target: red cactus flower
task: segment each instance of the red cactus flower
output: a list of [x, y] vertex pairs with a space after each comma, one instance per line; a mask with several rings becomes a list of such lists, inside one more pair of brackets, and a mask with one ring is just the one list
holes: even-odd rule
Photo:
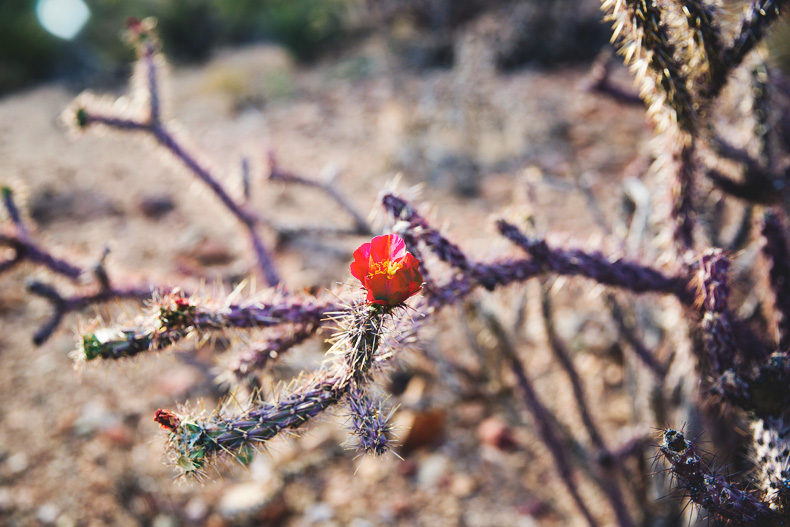
[[423, 279], [419, 269], [419, 261], [410, 253], [406, 249], [404, 240], [395, 234], [390, 234], [373, 238], [372, 242], [363, 244], [354, 252], [354, 261], [350, 266], [351, 273], [359, 280], [367, 291], [367, 299], [369, 303], [392, 307], [400, 304], [420, 290]]
[[156, 412], [154, 419], [162, 428], [167, 429], [172, 431], [176, 429], [180, 422], [179, 418], [172, 412], [168, 410], [158, 409]]

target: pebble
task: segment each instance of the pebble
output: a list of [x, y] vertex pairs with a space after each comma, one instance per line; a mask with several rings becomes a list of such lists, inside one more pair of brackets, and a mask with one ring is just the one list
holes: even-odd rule
[[183, 509], [183, 514], [188, 521], [195, 523], [201, 523], [206, 517], [208, 513], [208, 507], [205, 501], [199, 497], [195, 497], [186, 503]]
[[86, 189], [78, 189], [65, 192], [58, 192], [48, 188], [36, 191], [31, 198], [29, 210], [32, 218], [40, 225], [46, 225], [61, 221], [73, 221], [81, 223], [103, 217], [123, 214], [118, 206], [108, 197], [94, 190]]
[[316, 525], [325, 523], [334, 518], [334, 509], [328, 504], [324, 502], [320, 502], [311, 505], [304, 510], [304, 520], [310, 525]]
[[450, 486], [450, 492], [455, 496], [459, 498], [463, 498], [467, 497], [474, 492], [477, 487], [477, 483], [474, 477], [467, 474], [460, 473], [453, 476]]
[[433, 489], [438, 486], [450, 467], [450, 460], [443, 454], [437, 453], [431, 455], [420, 461], [417, 471], [417, 482], [420, 487], [426, 489]]
[[51, 503], [46, 503], [38, 508], [37, 513], [37, 518], [41, 523], [48, 524], [53, 524], [58, 517], [60, 513], [59, 508], [55, 505]]
[[138, 210], [146, 217], [153, 220], [158, 220], [174, 210], [175, 208], [175, 203], [171, 196], [157, 195], [143, 196], [138, 202], [137, 205]]
[[6, 487], [0, 487], [0, 512], [5, 512], [10, 511], [13, 506], [13, 498], [10, 490]]
[[15, 475], [20, 473], [27, 469], [29, 465], [29, 461], [27, 455], [23, 452], [19, 452], [8, 457], [5, 463], [10, 475]]
[[498, 417], [490, 417], [478, 424], [477, 433], [478, 438], [482, 444], [492, 446], [500, 450], [507, 451], [512, 451], [518, 448], [518, 443], [511, 428]]
[[434, 409], [423, 411], [402, 411], [398, 413], [395, 419], [394, 428], [397, 430], [406, 430], [405, 437], [401, 438], [402, 451], [406, 453], [420, 447], [430, 445], [438, 441], [443, 435], [446, 413], [443, 409]]
[[[254, 515], [259, 518], [264, 516], [269, 517], [279, 515], [278, 511], [285, 512], [282, 506], [282, 500], [278, 499], [282, 485], [280, 481], [274, 479], [265, 483], [255, 481], [240, 483], [231, 486], [220, 499], [217, 508], [217, 512], [226, 519], [232, 519], [240, 517]], [[270, 505], [272, 510], [263, 510], [269, 508]]]
[[93, 433], [98, 430], [105, 429], [120, 425], [119, 419], [114, 414], [110, 412], [102, 402], [93, 400], [83, 405], [80, 410], [80, 413], [74, 423], [74, 430], [79, 435], [85, 435]]

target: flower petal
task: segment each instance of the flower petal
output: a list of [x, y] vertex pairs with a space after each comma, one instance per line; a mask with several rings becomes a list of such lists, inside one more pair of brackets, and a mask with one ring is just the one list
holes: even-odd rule
[[364, 283], [366, 277], [369, 271], [371, 244], [369, 243], [365, 243], [354, 252], [354, 260], [350, 266], [350, 270], [353, 276]]

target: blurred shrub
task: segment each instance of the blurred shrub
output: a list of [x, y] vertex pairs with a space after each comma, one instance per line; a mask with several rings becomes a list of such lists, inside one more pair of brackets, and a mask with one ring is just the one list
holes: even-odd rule
[[80, 34], [72, 42], [64, 42], [46, 32], [38, 23], [35, 13], [35, 0], [1, 0], [0, 5], [0, 93], [6, 93], [42, 79], [57, 77], [95, 84], [103, 78], [112, 80], [118, 77], [117, 65], [129, 63], [132, 54], [118, 39], [128, 17], [144, 18], [152, 16], [158, 19], [158, 28], [166, 53], [177, 62], [199, 61], [207, 58], [216, 46], [259, 41], [273, 41], [284, 45], [300, 60], [313, 60], [323, 52], [343, 43], [351, 33], [351, 15], [358, 2], [353, 0], [141, 0], [134, 2], [119, 0], [86, 0], [91, 12], [91, 18]]
[[27, 0], [1, 0], [0, 5], [0, 93], [19, 88], [29, 81], [45, 78], [52, 70], [59, 57], [59, 40], [45, 31], [39, 24], [35, 14], [33, 1]]

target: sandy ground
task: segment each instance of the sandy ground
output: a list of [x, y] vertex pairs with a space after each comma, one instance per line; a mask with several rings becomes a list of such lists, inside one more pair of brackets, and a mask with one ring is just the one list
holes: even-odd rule
[[[98, 317], [124, 319], [140, 311], [136, 303], [116, 304], [67, 317], [58, 331], [41, 348], [31, 345], [31, 334], [48, 316], [49, 305], [24, 291], [28, 278], [57, 282], [65, 292], [74, 286], [37, 268], [22, 266], [0, 278], [0, 524], [74, 526], [279, 525], [574, 526], [586, 524], [575, 510], [501, 367], [482, 364], [469, 342], [484, 341], [462, 309], [449, 311], [424, 333], [424, 348], [481, 371], [491, 368], [488, 385], [471, 387], [421, 356], [407, 357], [396, 372], [412, 375], [403, 395], [389, 401], [404, 413], [402, 439], [423, 430], [428, 443], [397, 456], [360, 459], [340, 446], [348, 437], [341, 414], [314, 424], [300, 440], [278, 440], [247, 468], [221, 467], [208, 482], [179, 484], [162, 454], [164, 437], [152, 419], [154, 410], [200, 400], [210, 411], [223, 391], [213, 382], [219, 356], [233, 351], [187, 349], [75, 371], [68, 353], [75, 347], [77, 327]], [[422, 183], [418, 204], [453, 239], [481, 260], [512, 251], [495, 233], [491, 220], [503, 214], [520, 217], [533, 213], [539, 232], [552, 232], [555, 240], [597, 244], [604, 234], [573, 182], [584, 177], [611, 225], [617, 216], [622, 173], [651, 132], [640, 108], [625, 107], [578, 89], [588, 70], [526, 71], [500, 76], [483, 67], [415, 73], [404, 71], [380, 43], [372, 42], [346, 57], [307, 70], [296, 67], [278, 48], [262, 47], [223, 52], [200, 69], [175, 69], [166, 85], [167, 115], [236, 196], [241, 191], [240, 158], [247, 155], [252, 163], [253, 208], [287, 225], [351, 225], [346, 215], [318, 191], [264, 182], [266, 150], [273, 149], [283, 167], [315, 179], [337, 170], [337, 186], [364, 214], [377, 209], [377, 196], [399, 176], [401, 190]], [[246, 239], [233, 219], [198, 181], [142, 138], [111, 133], [70, 134], [58, 118], [76, 94], [54, 84], [0, 99], [0, 178], [12, 186], [36, 218], [34, 236], [54, 252], [88, 267], [109, 247], [108, 272], [119, 283], [155, 282], [192, 288], [204, 281], [211, 292], [250, 273], [252, 257]], [[633, 422], [614, 333], [588, 283], [573, 281], [557, 288], [575, 303], [561, 308], [561, 331], [573, 340], [577, 364], [588, 381], [589, 400], [608, 440], [615, 443]], [[475, 298], [509, 318], [527, 294], [527, 321], [518, 348], [541, 395], [570, 431], [579, 428], [565, 381], [548, 355], [538, 316], [537, 284]], [[347, 282], [350, 253], [364, 238], [300, 239], [278, 250], [275, 258], [286, 284], [294, 289]], [[288, 355], [279, 373], [286, 377], [320, 360], [320, 342]], [[147, 218], [140, 204], [153, 196], [171, 199], [175, 210], [159, 219]], [[603, 524], [611, 519], [596, 488], [579, 475], [582, 492]], [[503, 451], [486, 433], [483, 424], [506, 427], [517, 447]]]

